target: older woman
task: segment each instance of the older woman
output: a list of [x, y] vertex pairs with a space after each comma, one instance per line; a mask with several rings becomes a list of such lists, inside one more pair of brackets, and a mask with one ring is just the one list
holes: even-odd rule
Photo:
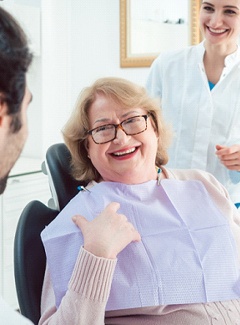
[[47, 266], [42, 295], [42, 316], [39, 324], [76, 324], [80, 325], [127, 324], [186, 324], [234, 324], [240, 320], [240, 284], [239, 279], [240, 227], [238, 211], [229, 198], [228, 193], [216, 179], [208, 173], [195, 170], [170, 170], [163, 167], [167, 160], [166, 152], [169, 142], [169, 131], [161, 116], [158, 103], [149, 97], [143, 88], [123, 79], [115, 78], [102, 78], [84, 90], [78, 100], [75, 108], [64, 130], [65, 141], [72, 154], [73, 175], [81, 181], [89, 182], [87, 186], [61, 211], [59, 216], [41, 233], [47, 256]]
[[213, 174], [226, 188], [236, 206], [240, 207], [240, 98], [239, 94], [240, 84], [240, 49], [238, 44], [240, 35], [240, 0], [203, 0], [200, 7], [199, 24], [204, 41], [197, 45], [174, 51], [162, 52], [153, 64], [147, 81], [147, 88], [151, 96], [161, 98], [161, 106], [167, 122], [172, 123], [175, 135], [174, 140], [168, 152], [170, 157], [168, 167], [175, 168], [188, 168], [204, 170]]

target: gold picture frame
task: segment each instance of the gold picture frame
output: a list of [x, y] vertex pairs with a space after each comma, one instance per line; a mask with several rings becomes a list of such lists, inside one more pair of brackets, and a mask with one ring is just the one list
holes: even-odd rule
[[[129, 32], [131, 24], [130, 7], [131, 9], [131, 0], [120, 0], [120, 67], [149, 67], [152, 63], [159, 53], [154, 54], [150, 53], [135, 53], [132, 55], [129, 50], [131, 47], [131, 43], [130, 32]], [[189, 26], [186, 28], [190, 28], [189, 35], [189, 46], [190, 44], [194, 45], [200, 42], [201, 38], [200, 34], [198, 18], [199, 9], [201, 4], [201, 0], [189, 0], [190, 7], [189, 10], [190, 17], [189, 20]], [[148, 2], [148, 0], [145, 1]]]

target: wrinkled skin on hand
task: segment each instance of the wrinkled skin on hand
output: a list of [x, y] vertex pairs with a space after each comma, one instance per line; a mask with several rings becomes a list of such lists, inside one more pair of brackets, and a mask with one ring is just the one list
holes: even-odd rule
[[116, 202], [111, 202], [95, 219], [91, 221], [87, 221], [84, 216], [78, 215], [74, 216], [73, 219], [74, 223], [79, 227], [83, 235], [84, 241], [84, 248], [88, 251], [96, 256], [106, 258], [114, 259], [117, 257], [118, 253], [122, 251], [128, 244], [132, 242], [141, 240], [141, 236], [131, 223], [127, 219], [125, 215], [117, 213], [118, 209], [120, 208], [120, 204]]

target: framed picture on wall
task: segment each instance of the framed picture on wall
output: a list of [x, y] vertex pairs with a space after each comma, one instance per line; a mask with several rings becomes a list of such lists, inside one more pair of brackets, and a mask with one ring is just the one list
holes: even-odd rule
[[152, 0], [120, 0], [120, 51], [121, 67], [148, 67], [162, 50], [175, 49], [199, 43], [200, 39], [200, 34], [198, 20], [198, 16], [201, 0], [168, 0], [167, 2]]

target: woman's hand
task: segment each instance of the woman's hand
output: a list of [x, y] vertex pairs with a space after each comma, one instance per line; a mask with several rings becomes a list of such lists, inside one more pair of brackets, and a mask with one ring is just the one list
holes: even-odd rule
[[113, 259], [117, 257], [118, 253], [122, 251], [127, 245], [133, 241], [140, 241], [141, 239], [140, 235], [130, 222], [128, 222], [127, 217], [122, 214], [118, 214], [117, 211], [120, 207], [120, 203], [112, 202], [102, 211], [102, 213], [93, 220], [89, 222], [82, 216], [78, 215], [73, 217], [74, 223], [79, 227], [82, 232], [84, 239], [84, 248], [88, 251], [96, 256]]
[[229, 146], [216, 145], [216, 150], [217, 148], [216, 154], [221, 161], [224, 166], [230, 170], [240, 171], [240, 145], [234, 145], [227, 147]]

